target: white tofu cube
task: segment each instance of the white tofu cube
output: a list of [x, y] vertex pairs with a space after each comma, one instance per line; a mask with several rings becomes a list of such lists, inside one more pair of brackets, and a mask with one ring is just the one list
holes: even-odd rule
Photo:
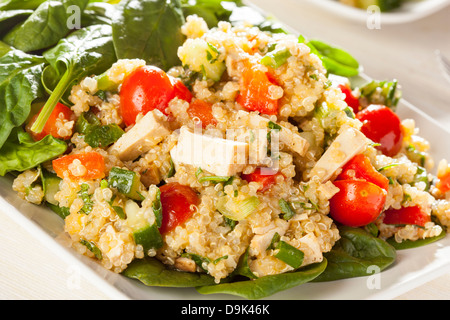
[[213, 137], [191, 132], [187, 127], [181, 127], [180, 134], [177, 145], [171, 151], [172, 159], [175, 165], [180, 163], [202, 168], [202, 169], [218, 176], [232, 176], [243, 170], [247, 161], [248, 147], [248, 143]]
[[328, 180], [334, 175], [336, 171], [342, 167], [352, 158], [356, 155], [364, 151], [371, 142], [362, 132], [354, 128], [346, 126], [341, 129], [339, 134], [322, 156], [318, 161], [310, 172], [309, 177], [318, 176], [322, 183], [326, 182]]
[[117, 152], [119, 159], [123, 161], [127, 161], [134, 160], [142, 154], [147, 152], [171, 133], [167, 125], [167, 120], [165, 115], [157, 109], [154, 110], [149, 112], [143, 117], [127, 132], [115, 143], [111, 147], [109, 151], [112, 152]]

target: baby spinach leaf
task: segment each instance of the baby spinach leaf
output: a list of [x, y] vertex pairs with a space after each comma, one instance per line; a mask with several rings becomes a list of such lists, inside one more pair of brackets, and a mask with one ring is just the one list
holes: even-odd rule
[[16, 48], [25, 52], [29, 52], [47, 48], [54, 45], [69, 32], [68, 20], [74, 13], [67, 9], [71, 6], [77, 6], [82, 12], [89, 0], [63, 0], [61, 1], [47, 1], [40, 5], [26, 21], [12, 29], [3, 39], [4, 42]]
[[155, 65], [166, 70], [180, 63], [177, 53], [177, 48], [183, 44], [185, 37], [181, 32], [181, 27], [184, 22], [184, 18], [179, 0], [124, 0], [119, 4], [117, 12], [113, 20], [113, 35], [116, 54], [119, 59], [130, 59], [139, 58], [145, 60], [148, 64]]
[[10, 10], [6, 11], [0, 11], [0, 36], [2, 36], [12, 28], [17, 25], [17, 24], [22, 22], [33, 13], [33, 10]]
[[396, 252], [393, 247], [383, 240], [375, 237], [366, 231], [360, 228], [355, 228], [340, 226], [339, 229], [341, 237], [330, 252], [324, 254], [328, 262], [328, 265], [325, 271], [313, 281], [316, 282], [321, 282], [356, 277], [367, 276], [371, 274], [367, 272], [371, 266], [378, 266], [382, 271], [392, 264], [396, 258]]
[[33, 131], [38, 133], [41, 132], [53, 109], [73, 83], [77, 82], [87, 75], [95, 74], [99, 74], [107, 70], [116, 60], [113, 44], [111, 26], [107, 25], [94, 25], [76, 31], [66, 38], [62, 39], [54, 48], [44, 52], [44, 56], [53, 69], [52, 75], [58, 75], [59, 80], [57, 84], [31, 129]]
[[0, 2], [0, 10], [5, 10], [26, 9], [31, 9], [33, 10], [40, 6], [43, 2], [48, 1], [46, 0], [3, 0], [1, 1]]
[[136, 279], [148, 286], [171, 287], [184, 287], [207, 286], [215, 284], [214, 278], [204, 273], [193, 273], [167, 269], [165, 265], [156, 259], [147, 257], [143, 259], [134, 259], [122, 273], [125, 277]]
[[248, 280], [225, 283], [214, 285], [201, 286], [196, 288], [199, 293], [204, 294], [216, 294], [221, 293], [234, 295], [253, 300], [270, 296], [278, 292], [289, 289], [294, 287], [311, 281], [320, 275], [325, 269], [327, 265], [327, 261], [325, 259], [320, 263], [313, 264], [301, 268], [294, 272], [289, 272], [276, 275], [270, 275], [258, 278], [254, 280]]
[[40, 77], [46, 61], [41, 57], [27, 54], [19, 50], [12, 49], [0, 58], [0, 148], [3, 146], [13, 128], [20, 126], [25, 122], [30, 113], [31, 103], [38, 98], [43, 97], [44, 93], [40, 80]]
[[81, 17], [81, 23], [84, 28], [91, 25], [100, 24], [105, 24], [112, 25], [112, 21], [115, 11], [116, 7], [110, 3], [102, 2], [90, 2], [86, 7]]
[[54, 138], [50, 135], [39, 141], [35, 142], [29, 134], [25, 132], [20, 128], [15, 128], [8, 139], [0, 150], [0, 177], [11, 171], [24, 171], [35, 167], [44, 162], [52, 159], [60, 155], [66, 151], [67, 147], [66, 143], [60, 140]]

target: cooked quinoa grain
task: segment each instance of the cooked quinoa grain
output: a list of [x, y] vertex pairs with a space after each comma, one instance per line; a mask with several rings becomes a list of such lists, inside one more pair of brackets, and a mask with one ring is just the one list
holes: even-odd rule
[[[331, 84], [320, 58], [294, 36], [264, 32], [250, 25], [234, 26], [227, 22], [220, 22], [216, 28], [209, 29], [205, 21], [196, 15], [188, 17], [181, 31], [188, 38], [177, 51], [182, 64], [166, 71], [173, 84], [177, 78], [189, 89], [190, 97], [175, 96], [160, 109], [136, 115], [136, 123], [126, 127], [122, 115], [122, 83], [133, 72], [145, 67], [144, 60], [119, 60], [104, 74], [117, 89], [100, 96], [98, 92], [99, 83], [95, 76], [87, 77], [72, 88], [70, 98], [76, 120], [58, 123], [59, 135], [70, 138], [69, 156], [96, 153], [104, 160], [101, 178], [85, 179], [97, 164], [85, 165], [77, 158], [68, 164], [54, 197], [60, 206], [68, 209], [69, 214], [65, 219], [65, 228], [78, 252], [98, 260], [106, 268], [120, 274], [135, 259], [153, 257], [172, 268], [190, 272], [206, 272], [218, 283], [233, 273], [243, 256], [247, 254], [249, 269], [258, 277], [292, 271], [297, 269], [278, 256], [280, 248], [274, 245], [281, 242], [303, 253], [301, 267], [323, 261], [325, 253], [330, 252], [340, 237], [338, 228], [330, 214], [330, 200], [341, 191], [333, 182], [346, 163], [357, 154], [364, 154], [375, 170], [388, 180], [383, 211], [375, 221], [381, 239], [393, 238], [398, 242], [433, 237], [442, 233], [442, 226], [450, 226], [450, 192], [442, 192], [436, 187], [431, 173], [434, 163], [429, 154], [430, 144], [421, 138], [413, 120], [406, 119], [401, 123], [403, 135], [401, 151], [393, 157], [383, 155], [372, 142], [357, 135], [363, 124], [348, 113], [346, 95], [335, 85]], [[76, 119], [91, 111], [101, 128], [115, 124], [123, 130], [121, 136], [107, 146], [91, 146], [85, 133], [77, 132]], [[23, 199], [40, 204], [44, 197], [39, 170], [27, 170], [16, 178], [13, 187]], [[384, 224], [385, 210], [417, 206], [430, 219], [424, 226]], [[258, 94], [276, 106], [276, 112], [264, 112], [250, 105], [246, 90], [252, 83], [249, 74], [260, 79]], [[261, 59], [271, 50], [289, 52], [285, 63], [275, 67], [261, 64]], [[124, 156], [115, 144], [129, 145], [136, 157]], [[323, 159], [328, 160], [324, 170], [335, 165], [333, 172], [321, 172], [316, 165]], [[169, 225], [170, 212], [181, 211], [183, 217]], [[158, 235], [151, 245], [142, 239], [142, 232], [148, 234]], [[338, 137], [350, 131], [352, 141], [337, 142]], [[439, 165], [439, 171], [443, 176], [449, 167], [445, 161]], [[203, 103], [201, 112], [193, 108], [195, 101]], [[321, 174], [330, 174], [330, 178], [322, 179]], [[346, 149], [345, 142], [356, 145]]]

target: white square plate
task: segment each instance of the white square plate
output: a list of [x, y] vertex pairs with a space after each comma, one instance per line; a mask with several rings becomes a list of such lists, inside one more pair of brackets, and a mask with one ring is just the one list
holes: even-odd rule
[[[106, 270], [93, 260], [80, 255], [66, 245], [67, 237], [63, 230], [63, 221], [55, 214], [46, 208], [36, 206], [21, 200], [11, 188], [12, 177], [0, 177], [0, 206], [10, 217], [24, 228], [38, 240], [42, 242], [51, 250], [58, 254], [65, 262], [79, 266], [84, 276], [106, 293], [113, 298], [122, 299], [184, 300], [207, 299], [240, 299], [230, 295], [201, 295], [193, 288], [167, 288], [147, 287], [135, 280], [129, 279]], [[391, 267], [379, 274], [366, 277], [357, 278], [321, 283], [309, 283], [275, 294], [267, 299], [297, 300], [302, 299], [391, 299], [440, 276], [450, 271], [450, 239], [448, 235], [443, 240], [423, 247], [399, 251], [397, 261]], [[450, 150], [450, 132], [430, 117], [406, 101], [401, 100], [398, 107], [398, 113], [402, 119], [411, 118], [415, 120], [417, 126], [420, 130], [420, 135], [430, 141], [432, 148], [431, 152], [436, 162], [443, 158], [448, 158], [448, 150]]]
[[[380, 13], [380, 23], [393, 24], [397, 24], [411, 22], [425, 17], [437, 12], [450, 4], [450, 0], [412, 0], [406, 2], [399, 8], [391, 12]], [[366, 22], [371, 14], [364, 10], [345, 5], [335, 0], [306, 0], [313, 4], [336, 15], [344, 17], [350, 20], [362, 22]], [[297, 0], [301, 2], [305, 0]]]

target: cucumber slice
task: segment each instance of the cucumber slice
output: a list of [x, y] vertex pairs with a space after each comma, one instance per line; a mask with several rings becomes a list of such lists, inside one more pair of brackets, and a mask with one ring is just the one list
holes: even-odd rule
[[225, 217], [234, 221], [239, 221], [245, 219], [249, 215], [255, 211], [257, 207], [260, 203], [259, 198], [255, 196], [249, 197], [243, 200], [236, 200], [235, 198], [231, 198], [227, 196], [223, 196], [218, 199], [216, 206], [217, 210], [225, 216]]
[[188, 66], [192, 70], [196, 72], [202, 73], [204, 77], [211, 79], [217, 82], [221, 79], [222, 75], [226, 68], [224, 61], [220, 60], [220, 53], [217, 48], [204, 40], [200, 39], [190, 39], [179, 49], [179, 57], [182, 62], [182, 64]]
[[55, 174], [52, 173], [44, 169], [41, 169], [41, 179], [44, 193], [44, 197], [45, 201], [55, 206], [58, 206], [59, 202], [55, 199], [55, 194], [59, 191], [59, 187], [61, 179]]
[[125, 205], [125, 210], [127, 217], [127, 224], [133, 231], [133, 236], [136, 244], [142, 245], [145, 253], [146, 253], [151, 249], [157, 249], [163, 246], [163, 240], [161, 235], [159, 231], [157, 222], [154, 216], [148, 217], [145, 216], [143, 211], [136, 202], [132, 200], [128, 200]]

